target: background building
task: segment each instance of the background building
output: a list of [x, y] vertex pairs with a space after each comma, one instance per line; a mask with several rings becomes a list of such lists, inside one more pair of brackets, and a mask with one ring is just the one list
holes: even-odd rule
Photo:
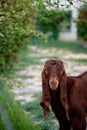
[[68, 4], [67, 0], [61, 0], [60, 5], [60, 9], [65, 10], [71, 11], [71, 17], [72, 18], [68, 19], [70, 24], [68, 29], [67, 30], [67, 25], [65, 29], [66, 30], [61, 31], [59, 35], [59, 39], [62, 40], [74, 41], [77, 40], [78, 36], [77, 38], [77, 26], [75, 21], [78, 17], [78, 9], [80, 8], [81, 4], [82, 3], [77, 0], [74, 0], [73, 3], [74, 4], [68, 7], [70, 8], [67, 8], [67, 7], [69, 3]]

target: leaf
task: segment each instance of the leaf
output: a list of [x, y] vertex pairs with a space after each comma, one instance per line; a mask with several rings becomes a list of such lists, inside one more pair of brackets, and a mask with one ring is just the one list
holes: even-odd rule
[[0, 37], [4, 37], [3, 33], [0, 33]]

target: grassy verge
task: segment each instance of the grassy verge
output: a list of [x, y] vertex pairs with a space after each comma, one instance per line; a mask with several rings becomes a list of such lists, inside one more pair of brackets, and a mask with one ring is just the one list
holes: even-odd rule
[[[65, 56], [63, 55], [68, 55], [68, 52], [75, 54], [87, 54], [87, 49], [84, 49], [83, 47], [83, 43], [79, 42], [68, 42], [60, 41], [56, 41], [52, 39], [50, 39], [46, 44], [44, 41], [37, 39], [33, 39], [31, 42], [30, 47], [32, 46], [37, 48], [30, 49], [32, 48], [29, 48], [28, 46], [27, 52], [24, 51], [23, 53], [22, 51], [21, 58], [19, 66], [20, 66], [19, 69], [19, 70], [22, 69], [26, 68], [27, 66], [34, 65], [42, 65], [42, 62], [39, 60], [46, 58], [58, 58], [58, 56], [61, 57]], [[87, 60], [85, 59], [76, 59], [78, 60], [72, 59], [68, 59], [76, 62], [85, 63], [87, 63]], [[45, 54], [45, 52], [44, 53], [43, 55], [43, 51], [45, 51], [45, 50], [49, 50], [48, 51], [49, 54]], [[51, 55], [52, 51], [52, 49], [54, 49], [53, 52], [54, 50], [54, 55]]]
[[1, 110], [0, 115], [1, 115], [0, 118], [0, 128], [1, 126], [0, 130], [10, 130], [11, 127], [12, 129], [13, 130], [41, 130], [31, 122], [29, 118], [20, 107], [13, 99], [13, 97], [7, 88], [7, 87], [2, 86], [2, 84], [0, 84], [0, 89], [1, 87], [0, 92], [0, 104], [2, 105], [2, 109], [0, 105], [0, 112]]
[[37, 93], [39, 94], [35, 94], [36, 100], [32, 102], [26, 103], [24, 107], [25, 110], [30, 113], [31, 117], [30, 115], [30, 119], [34, 122], [36, 123], [34, 124], [38, 124], [36, 125], [42, 129], [40, 130], [58, 130], [58, 125], [55, 121], [55, 118], [53, 113], [51, 110], [50, 117], [49, 115], [48, 119], [45, 120], [43, 116], [43, 111], [39, 104], [41, 96], [41, 93]]
[[1, 113], [0, 115], [0, 130], [6, 130], [6, 127], [1, 116]]
[[60, 41], [52, 39], [50, 39], [46, 44], [45, 42], [38, 39], [33, 39], [31, 42], [32, 45], [35, 45], [39, 47], [40, 48], [44, 48], [42, 49], [46, 48], [44, 49], [49, 48], [47, 49], [55, 47], [56, 48], [59, 50], [62, 49], [63, 50], [70, 51], [74, 53], [86, 53], [87, 55], [87, 49], [84, 49], [83, 47], [83, 43], [78, 41], [74, 42], [70, 42]]

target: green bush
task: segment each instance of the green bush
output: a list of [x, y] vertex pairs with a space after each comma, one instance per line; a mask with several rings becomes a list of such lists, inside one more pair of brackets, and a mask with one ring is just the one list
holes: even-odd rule
[[34, 4], [33, 5], [34, 0], [13, 0], [15, 1], [7, 0], [5, 1], [1, 0], [0, 5], [0, 72], [8, 70], [6, 69], [11, 69], [13, 66], [18, 60], [19, 56], [19, 52], [23, 49], [24, 49], [28, 41], [29, 44], [29, 42], [31, 37], [33, 36], [34, 32], [34, 24], [35, 20], [34, 15], [35, 17], [36, 8]]
[[13, 99], [13, 97], [9, 91], [8, 91], [7, 87], [4, 87], [0, 82], [0, 130], [11, 130], [9, 129], [14, 130], [41, 130], [36, 126], [34, 126], [34, 125], [30, 120], [29, 118], [19, 106]]
[[[56, 9], [48, 9], [45, 7], [42, 8], [44, 9], [40, 10], [42, 11], [38, 13], [37, 20], [37, 28], [43, 32], [43, 33], [47, 34], [52, 33], [50, 36], [54, 38], [54, 39], [58, 39], [59, 33], [64, 26], [67, 26], [68, 22], [67, 24], [68, 18], [69, 20], [71, 16], [71, 12], [69, 11], [62, 11], [58, 9], [54, 8]], [[49, 37], [49, 35], [47, 36]]]
[[78, 20], [77, 19], [77, 24], [78, 32], [77, 30], [78, 36], [79, 38], [85, 41], [87, 41], [87, 5], [84, 5], [79, 11]]
[[43, 33], [52, 32], [52, 34], [53, 32], [52, 37], [54, 37], [55, 40], [56, 38], [57, 40], [59, 31], [60, 27], [60, 24], [63, 19], [62, 14], [60, 16], [60, 12], [56, 10], [50, 10], [46, 9], [42, 12], [40, 12], [42, 13], [38, 15], [37, 22], [38, 27], [40, 28]]

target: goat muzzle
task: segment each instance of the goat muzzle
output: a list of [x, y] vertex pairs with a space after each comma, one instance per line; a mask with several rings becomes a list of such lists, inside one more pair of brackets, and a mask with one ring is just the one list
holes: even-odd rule
[[58, 84], [59, 84], [58, 80], [49, 80], [49, 84], [51, 89], [54, 90], [56, 90], [58, 88]]

